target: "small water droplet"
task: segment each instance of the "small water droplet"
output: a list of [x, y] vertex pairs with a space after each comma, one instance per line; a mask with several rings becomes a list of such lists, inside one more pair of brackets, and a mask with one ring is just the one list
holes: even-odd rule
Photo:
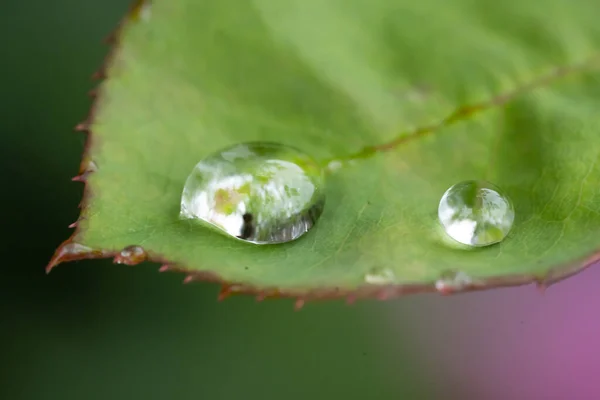
[[446, 233], [453, 239], [460, 243], [476, 247], [485, 246], [500, 242], [507, 236], [514, 222], [515, 212], [512, 202], [502, 190], [489, 182], [472, 180], [458, 183], [449, 188], [444, 194], [439, 204], [438, 217]]
[[80, 174], [89, 174], [98, 171], [98, 167], [95, 161], [92, 160], [88, 158], [86, 158], [81, 162], [80, 167], [80, 171], [79, 169]]
[[339, 170], [343, 165], [342, 161], [338, 160], [331, 160], [327, 165], [327, 169], [331, 172], [333, 172]]
[[203, 222], [232, 237], [256, 244], [271, 244], [288, 242], [297, 239], [309, 230], [317, 221], [322, 213], [325, 201], [325, 187], [323, 171], [313, 159], [299, 150], [285, 145], [263, 142], [253, 142], [231, 146], [210, 155], [197, 164], [187, 179], [182, 195], [180, 217]]
[[134, 4], [130, 14], [130, 18], [135, 21], [140, 20], [145, 21], [145, 22], [149, 20], [151, 16], [151, 0], [137, 0]]
[[466, 288], [473, 283], [473, 279], [469, 275], [462, 271], [450, 270], [442, 273], [440, 279], [436, 280], [435, 286], [438, 291], [442, 293], [450, 293], [462, 290]]
[[144, 249], [141, 246], [133, 245], [125, 248], [118, 254], [114, 258], [113, 262], [119, 264], [131, 265], [135, 265], [140, 263], [146, 260], [147, 255]]
[[68, 240], [61, 244], [54, 254], [48, 265], [46, 267], [46, 272], [48, 273], [59, 264], [70, 261], [75, 261], [84, 259], [105, 258], [108, 252], [101, 250], [96, 250], [72, 241]]
[[376, 285], [385, 285], [392, 284], [396, 281], [396, 277], [394, 273], [391, 269], [385, 268], [373, 268], [365, 275], [364, 279], [366, 283]]
[[142, 7], [140, 11], [140, 19], [143, 21], [149, 21], [149, 20], [151, 16], [151, 5], [149, 1], [146, 1]]

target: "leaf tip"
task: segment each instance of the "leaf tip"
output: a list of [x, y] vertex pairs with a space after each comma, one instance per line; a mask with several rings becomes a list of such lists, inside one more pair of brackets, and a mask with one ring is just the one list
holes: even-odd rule
[[47, 274], [55, 267], [61, 263], [89, 258], [99, 258], [105, 256], [105, 252], [101, 251], [95, 251], [88, 247], [72, 241], [69, 239], [61, 244], [52, 257], [45, 269]]

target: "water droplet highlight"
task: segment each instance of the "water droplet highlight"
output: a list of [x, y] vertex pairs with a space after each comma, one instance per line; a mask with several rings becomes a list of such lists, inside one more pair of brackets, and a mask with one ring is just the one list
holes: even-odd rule
[[366, 283], [374, 285], [387, 285], [392, 284], [396, 281], [396, 277], [394, 273], [391, 269], [383, 268], [373, 268], [365, 275], [364, 279]]
[[119, 264], [132, 265], [136, 265], [146, 260], [147, 255], [144, 249], [140, 246], [132, 245], [125, 248], [119, 253], [114, 257], [113, 262]]
[[449, 270], [443, 272], [440, 278], [435, 282], [435, 286], [438, 291], [443, 294], [450, 294], [454, 292], [461, 291], [474, 284], [473, 279], [469, 275], [462, 271]]
[[131, 10], [130, 19], [134, 21], [141, 20], [146, 22], [150, 19], [151, 15], [151, 10], [152, 2], [149, 0], [136, 0]]
[[280, 144], [265, 142], [253, 142], [235, 145], [221, 150], [208, 156], [197, 164], [187, 179], [182, 195], [180, 218], [197, 220], [229, 236], [255, 244], [271, 244], [288, 242], [299, 238], [314, 226], [322, 213], [325, 201], [325, 184], [323, 170], [311, 157], [292, 147]]
[[328, 171], [333, 172], [338, 170], [343, 166], [343, 162], [339, 160], [331, 160], [327, 165], [327, 167]]
[[140, 10], [139, 11], [139, 17], [141, 20], [146, 22], [150, 20], [151, 14], [151, 5], [150, 1], [145, 1]]
[[477, 247], [486, 246], [500, 242], [507, 236], [513, 224], [515, 215], [513, 204], [509, 197], [499, 188], [489, 182], [472, 180], [458, 183], [449, 188], [443, 195], [438, 208], [438, 217], [446, 233], [453, 239], [463, 244]]
[[102, 250], [96, 250], [72, 241], [69, 239], [61, 244], [54, 254], [48, 265], [46, 267], [46, 273], [49, 273], [53, 268], [62, 263], [71, 261], [75, 261], [85, 259], [105, 258], [109, 252]]

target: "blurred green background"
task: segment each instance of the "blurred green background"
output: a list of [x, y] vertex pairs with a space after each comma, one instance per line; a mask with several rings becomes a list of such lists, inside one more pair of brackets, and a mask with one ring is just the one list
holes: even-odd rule
[[0, 399], [444, 399], [502, 399], [573, 398], [600, 398], [600, 385], [591, 373], [600, 369], [600, 327], [596, 307], [577, 307], [582, 304], [600, 304], [596, 286], [599, 276], [596, 267], [558, 286], [543, 297], [530, 287], [450, 297], [416, 296], [388, 302], [367, 301], [348, 306], [342, 302], [310, 303], [300, 312], [294, 312], [292, 300], [257, 302], [247, 296], [216, 302], [218, 288], [211, 284], [181, 285], [182, 275], [156, 273], [158, 265], [117, 266], [105, 261], [89, 261], [62, 265], [46, 276], [43, 269], [57, 246], [72, 233], [66, 226], [77, 219], [82, 186], [69, 180], [77, 172], [85, 135], [72, 132], [75, 125], [86, 117], [91, 101], [85, 94], [95, 86], [90, 78], [108, 50], [101, 40], [114, 28], [129, 6], [128, 1], [61, 0], [24, 2], [5, 0], [0, 14], [1, 60], [0, 134], [3, 239], [0, 248], [2, 260], [0, 354]]

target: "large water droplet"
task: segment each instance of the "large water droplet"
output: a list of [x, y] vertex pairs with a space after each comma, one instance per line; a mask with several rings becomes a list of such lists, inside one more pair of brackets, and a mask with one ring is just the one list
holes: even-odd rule
[[242, 240], [257, 244], [272, 244], [292, 241], [306, 233], [316, 222], [322, 213], [325, 201], [324, 174], [319, 165], [309, 156], [295, 148], [280, 144], [263, 142], [252, 142], [232, 146], [221, 150], [208, 156], [197, 164], [186, 181], [181, 200], [181, 218], [203, 221], [223, 233]]
[[515, 214], [513, 204], [507, 195], [499, 188], [489, 182], [472, 180], [458, 183], [449, 188], [444, 194], [439, 204], [438, 215], [445, 232], [452, 238], [461, 243], [472, 246], [487, 246], [502, 241], [508, 234], [513, 224]]

